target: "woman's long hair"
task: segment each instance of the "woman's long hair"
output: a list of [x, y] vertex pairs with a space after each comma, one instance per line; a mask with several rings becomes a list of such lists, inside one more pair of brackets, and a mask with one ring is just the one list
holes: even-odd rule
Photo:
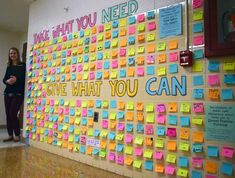
[[20, 62], [20, 55], [19, 51], [16, 47], [12, 47], [9, 49], [8, 58], [8, 66], [12, 66], [12, 61], [10, 57], [10, 51], [12, 50], [16, 51], [17, 55], [17, 64], [20, 64], [21, 60]]

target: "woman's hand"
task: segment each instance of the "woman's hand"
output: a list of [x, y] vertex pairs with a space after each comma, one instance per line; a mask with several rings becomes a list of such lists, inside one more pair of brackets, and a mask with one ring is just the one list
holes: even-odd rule
[[7, 80], [6, 81], [7, 84], [12, 85], [16, 82], [16, 77], [14, 76], [9, 76], [11, 77]]

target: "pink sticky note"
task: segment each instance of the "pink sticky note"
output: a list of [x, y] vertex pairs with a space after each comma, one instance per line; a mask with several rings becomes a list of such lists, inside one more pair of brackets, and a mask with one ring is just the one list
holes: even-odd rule
[[169, 61], [172, 62], [178, 61], [178, 52], [170, 52], [169, 55]]
[[102, 62], [100, 61], [98, 61], [96, 66], [97, 70], [100, 69], [102, 69]]
[[84, 145], [86, 144], [86, 136], [82, 135], [80, 138], [80, 143]]
[[133, 135], [129, 134], [125, 135], [125, 142], [127, 143], [131, 143], [133, 139]]
[[219, 86], [220, 82], [220, 79], [218, 74], [214, 75], [209, 75], [208, 78], [208, 85], [213, 86]]
[[129, 30], [129, 35], [135, 34], [135, 30], [136, 30], [135, 26], [130, 26], [128, 32]]
[[81, 106], [81, 100], [76, 100], [76, 106], [79, 107]]
[[91, 43], [95, 43], [96, 41], [96, 36], [92, 36], [91, 39]]
[[197, 157], [193, 157], [192, 160], [192, 167], [195, 168], [202, 168], [203, 161], [202, 158]]
[[83, 69], [83, 65], [78, 65], [78, 72], [81, 72]]
[[98, 31], [99, 33], [104, 31], [104, 26], [103, 25], [99, 25], [98, 27]]
[[120, 57], [122, 57], [126, 56], [126, 48], [121, 48], [119, 52]]
[[48, 135], [49, 136], [53, 136], [53, 132], [54, 134], [53, 130], [49, 130]]
[[125, 126], [125, 124], [123, 123], [118, 123], [117, 127], [118, 131], [123, 131]]
[[63, 108], [59, 108], [58, 112], [59, 114], [63, 114], [64, 110]]
[[201, 36], [195, 36], [193, 39], [193, 45], [195, 45], [195, 46], [204, 44], [204, 38], [201, 34]]
[[48, 53], [52, 53], [52, 47], [48, 47]]
[[37, 106], [34, 106], [34, 107], [33, 111], [36, 112], [37, 110]]
[[102, 128], [108, 128], [108, 121], [106, 120], [102, 120]]
[[148, 55], [147, 58], [147, 64], [154, 64], [155, 62], [155, 57], [152, 55]]
[[42, 84], [39, 84], [38, 87], [39, 90], [43, 89], [42, 88]]
[[45, 116], [45, 120], [48, 121], [49, 119], [49, 115], [47, 113]]
[[193, 103], [193, 112], [198, 113], [204, 113], [204, 104], [202, 103]]
[[29, 138], [32, 139], [33, 133], [29, 133]]
[[157, 117], [157, 123], [160, 124], [165, 124], [165, 115], [159, 114]]
[[56, 70], [57, 69], [53, 68], [51, 70], [51, 74], [55, 74]]
[[82, 109], [82, 116], [85, 117], [87, 116], [87, 109], [83, 108], [85, 109]]
[[109, 159], [111, 161], [115, 161], [115, 153], [113, 152], [109, 152], [108, 160]]
[[145, 134], [147, 135], [151, 135], [155, 132], [154, 131], [153, 125], [145, 125]]
[[45, 106], [42, 106], [41, 111], [44, 112], [45, 110]]
[[155, 30], [156, 28], [156, 23], [154, 22], [149, 22], [148, 25], [148, 30], [151, 31]]
[[120, 165], [123, 165], [124, 163], [124, 156], [122, 155], [118, 155], [117, 158], [116, 163]]
[[37, 134], [36, 137], [36, 141], [40, 141], [40, 134]]
[[67, 115], [69, 114], [69, 107], [66, 107], [64, 111], [64, 114]]
[[37, 63], [41, 62], [40, 61], [40, 57], [37, 57], [36, 60]]
[[118, 66], [118, 60], [112, 60], [111, 65], [112, 69], [119, 67]]
[[163, 104], [158, 104], [156, 108], [157, 112], [162, 113], [166, 112], [165, 111], [165, 105]]
[[158, 160], [162, 160], [163, 159], [163, 155], [162, 151], [155, 151], [154, 156], [154, 158]]
[[95, 78], [95, 72], [90, 72], [89, 74], [89, 78], [90, 80], [94, 80]]
[[56, 123], [54, 123], [53, 128], [53, 129], [57, 129], [58, 128], [58, 124]]
[[61, 51], [62, 47], [63, 46], [59, 45], [57, 47], [57, 51]]
[[72, 65], [71, 70], [72, 72], [76, 72], [76, 65]]
[[172, 137], [176, 137], [176, 128], [167, 128], [167, 136]]
[[41, 121], [40, 123], [40, 127], [44, 127], [44, 121]]
[[134, 152], [135, 152], [136, 157], [137, 156], [141, 156], [143, 153], [143, 148], [139, 147], [136, 147]]
[[173, 166], [170, 165], [166, 166], [166, 170], [165, 168], [166, 174], [171, 175], [173, 175], [175, 172], [175, 167]]
[[145, 14], [139, 14], [137, 17], [137, 21], [140, 22], [144, 22], [145, 20]]
[[67, 41], [67, 36], [66, 35], [62, 37], [62, 41], [64, 42]]
[[222, 147], [222, 155], [223, 157], [232, 158], [234, 154], [234, 148], [228, 147]]
[[202, 7], [203, 1], [204, 0], [193, 0], [193, 9], [199, 8]]
[[51, 100], [50, 101], [50, 106], [54, 106], [54, 99], [53, 99]]
[[138, 67], [137, 70], [137, 76], [144, 76], [144, 67]]
[[67, 50], [67, 56], [71, 56], [72, 52], [71, 50]]
[[38, 106], [41, 102], [41, 100], [39, 98], [37, 101]]

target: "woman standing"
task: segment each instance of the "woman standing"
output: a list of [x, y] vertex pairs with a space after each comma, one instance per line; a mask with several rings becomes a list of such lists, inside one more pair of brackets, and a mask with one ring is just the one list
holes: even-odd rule
[[7, 86], [6, 87], [4, 91], [4, 99], [6, 115], [7, 127], [7, 129], [9, 137], [3, 140], [3, 142], [6, 142], [14, 140], [16, 142], [20, 141], [20, 125], [19, 121], [18, 114], [20, 107], [23, 102], [24, 95], [25, 79], [25, 75], [26, 65], [20, 61], [20, 56], [19, 51], [17, 48], [13, 47], [9, 49], [8, 66], [5, 75], [3, 79], [3, 83]]

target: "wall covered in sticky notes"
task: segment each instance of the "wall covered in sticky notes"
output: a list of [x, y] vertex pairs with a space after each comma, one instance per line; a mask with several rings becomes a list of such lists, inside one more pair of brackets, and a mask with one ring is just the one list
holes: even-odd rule
[[[164, 1], [126, 0], [116, 2], [100, 0], [99, 4], [95, 4], [89, 0], [85, 2], [87, 9], [81, 9], [74, 4], [81, 1], [73, 0], [67, 5], [69, 11], [61, 13], [62, 4], [46, 2], [35, 2], [42, 6], [31, 5], [28, 44], [31, 44], [28, 55], [27, 68], [27, 90], [25, 100], [25, 117], [24, 134], [30, 145], [97, 167], [130, 177], [189, 177], [196, 178], [205, 177], [209, 178], [234, 177], [235, 123], [235, 98], [235, 56], [229, 56], [225, 58], [205, 59], [204, 52], [203, 0], [191, 0], [189, 4], [189, 42], [193, 55], [193, 67], [183, 67], [179, 65], [179, 52], [186, 49], [185, 42], [185, 4], [174, 0], [168, 2]], [[46, 11], [49, 7], [54, 8], [53, 13]], [[72, 19], [68, 21], [63, 13]], [[40, 18], [40, 23], [32, 23]]]

